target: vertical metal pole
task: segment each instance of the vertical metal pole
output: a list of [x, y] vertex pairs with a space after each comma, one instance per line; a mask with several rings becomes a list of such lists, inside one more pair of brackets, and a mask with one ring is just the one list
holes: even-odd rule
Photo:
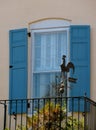
[[84, 130], [86, 130], [86, 124], [87, 126], [86, 121], [86, 112], [87, 106], [86, 97], [84, 97]]
[[5, 130], [6, 126], [6, 113], [7, 105], [6, 107], [6, 102], [5, 100], [4, 107], [4, 130]]
[[67, 94], [67, 71], [65, 74], [65, 81], [66, 93], [66, 130], [67, 130], [67, 122], [68, 120], [67, 117], [68, 119], [67, 114], [67, 109], [68, 111], [67, 106], [68, 106], [67, 99], [68, 101]]
[[[67, 125], [67, 99], [68, 101], [67, 96], [67, 67], [65, 65], [65, 60], [66, 56], [64, 55], [62, 59], [63, 59], [63, 64], [61, 66], [62, 79], [63, 81], [65, 92], [65, 96], [66, 110], [66, 127]], [[66, 129], [67, 130], [67, 126]]]

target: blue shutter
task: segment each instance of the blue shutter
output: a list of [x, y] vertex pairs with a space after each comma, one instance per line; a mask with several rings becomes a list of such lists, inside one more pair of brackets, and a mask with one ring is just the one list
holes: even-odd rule
[[[75, 84], [71, 84], [72, 89], [71, 90], [71, 96], [84, 96], [85, 93], [88, 96], [86, 97], [90, 97], [90, 26], [84, 25], [78, 25], [80, 26], [76, 25], [76, 26], [74, 25], [70, 27], [70, 61], [72, 61], [74, 63], [75, 67], [75, 72], [73, 76], [73, 77], [77, 78], [77, 83]], [[83, 104], [82, 106], [81, 110], [83, 108]]]
[[[9, 65], [10, 71], [10, 81], [9, 85], [10, 87], [9, 93], [9, 97], [11, 100], [16, 99], [26, 99], [27, 97], [27, 29], [17, 29], [15, 30], [10, 30], [9, 34], [10, 50], [10, 67]], [[18, 101], [16, 106], [16, 102], [12, 103], [15, 105], [10, 104], [10, 111], [9, 109], [10, 113], [16, 112], [14, 113], [21, 113], [21, 109], [22, 109], [24, 114], [25, 110], [24, 106], [23, 105], [23, 110], [21, 107], [23, 103], [20, 102], [22, 101]]]

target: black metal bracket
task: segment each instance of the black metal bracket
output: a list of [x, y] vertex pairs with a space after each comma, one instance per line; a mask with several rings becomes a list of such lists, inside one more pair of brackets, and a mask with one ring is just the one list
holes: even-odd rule
[[13, 114], [14, 120], [16, 120], [16, 113], [14, 111]]
[[9, 68], [13, 68], [12, 64], [11, 66], [10, 64]]
[[27, 106], [27, 108], [30, 108], [30, 103], [28, 101]]
[[28, 37], [31, 37], [31, 32], [26, 33], [28, 34]]

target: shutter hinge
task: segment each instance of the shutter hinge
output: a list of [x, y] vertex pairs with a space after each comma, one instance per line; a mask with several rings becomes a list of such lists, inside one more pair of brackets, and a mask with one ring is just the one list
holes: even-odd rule
[[31, 36], [31, 32], [29, 32], [27, 33], [30, 38]]

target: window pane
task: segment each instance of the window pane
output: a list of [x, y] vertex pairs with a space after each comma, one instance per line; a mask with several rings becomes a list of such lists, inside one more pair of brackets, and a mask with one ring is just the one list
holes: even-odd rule
[[65, 31], [63, 32], [55, 32], [41, 33], [37, 33], [35, 34], [34, 53], [34, 66], [33, 71], [47, 71], [56, 70], [60, 70], [60, 66], [62, 58], [62, 55], [66, 54], [64, 55], [66, 55], [67, 48], [66, 44], [67, 46], [66, 42], [67, 44], [67, 32]]
[[33, 77], [33, 87], [34, 85], [33, 92], [33, 96], [36, 97], [44, 97], [51, 96], [55, 96], [57, 84], [60, 82], [60, 72], [57, 73], [57, 72], [53, 73], [37, 73], [33, 75], [34, 79]]
[[[34, 88], [33, 92], [35, 97], [42, 97], [48, 95], [48, 92], [51, 91], [50, 86], [51, 86], [53, 85], [51, 84], [56, 82], [56, 74], [61, 71], [60, 69], [60, 65], [62, 62], [62, 55], [66, 55], [67, 53], [67, 32], [65, 31], [57, 31], [59, 32], [55, 32], [39, 33], [34, 33], [34, 44], [33, 48], [34, 48], [33, 54], [34, 58], [33, 56], [34, 61], [33, 66], [33, 88]], [[60, 77], [60, 74], [59, 75]]]

